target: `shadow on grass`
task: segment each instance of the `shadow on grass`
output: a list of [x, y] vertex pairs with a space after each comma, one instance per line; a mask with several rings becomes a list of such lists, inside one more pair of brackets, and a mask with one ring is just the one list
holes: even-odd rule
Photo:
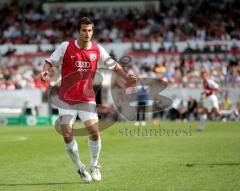
[[3, 183], [5, 184], [0, 183], [0, 187], [7, 186], [11, 187], [18, 186], [41, 186], [46, 185], [44, 186], [59, 185], [65, 185], [80, 184], [86, 184], [88, 183], [80, 182], [47, 182], [45, 183]]
[[186, 167], [203, 166], [207, 166], [211, 167], [218, 166], [236, 166], [240, 165], [240, 163], [236, 163], [231, 162], [227, 163], [210, 163], [206, 164], [196, 163], [191, 164], [191, 163], [186, 164]]

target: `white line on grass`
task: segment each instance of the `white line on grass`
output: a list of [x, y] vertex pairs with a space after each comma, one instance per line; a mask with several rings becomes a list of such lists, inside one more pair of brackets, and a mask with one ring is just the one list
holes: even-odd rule
[[14, 142], [21, 141], [25, 141], [29, 138], [22, 136], [3, 136], [5, 137], [0, 137], [0, 142]]

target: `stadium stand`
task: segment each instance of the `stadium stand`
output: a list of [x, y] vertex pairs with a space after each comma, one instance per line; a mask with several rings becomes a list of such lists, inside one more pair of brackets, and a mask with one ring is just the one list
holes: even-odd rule
[[[65, 9], [61, 7], [52, 8], [48, 11], [44, 10], [42, 4], [36, 7], [32, 4], [16, 5], [17, 1], [12, 1], [12, 3], [1, 6], [0, 41], [2, 47], [0, 62], [0, 91], [26, 90], [39, 90], [46, 93], [49, 83], [42, 83], [39, 76], [43, 62], [43, 58], [49, 55], [56, 45], [65, 40], [71, 40], [77, 37], [74, 24], [77, 19], [83, 16], [87, 16], [94, 20], [96, 25], [94, 38], [105, 45], [117, 55], [116, 59], [124, 54], [131, 57], [131, 63], [128, 64], [129, 70], [138, 75], [152, 77], [162, 79], [168, 82], [170, 89], [184, 88], [197, 89], [201, 88], [202, 84], [199, 78], [201, 69], [206, 68], [211, 72], [211, 76], [219, 83], [222, 89], [219, 96], [223, 99], [225, 94], [230, 91], [230, 96], [234, 99], [232, 100], [233, 110], [236, 106], [237, 98], [228, 88], [237, 89], [240, 87], [240, 68], [239, 64], [240, 54], [239, 44], [240, 36], [239, 3], [236, 1], [225, 1], [222, 3], [211, 3], [208, 1], [199, 1], [187, 3], [183, 1], [168, 3], [162, 0], [159, 8], [147, 7], [143, 9], [132, 8], [126, 9], [114, 9], [100, 8], [96, 10], [86, 9]], [[20, 110], [16, 110], [17, 115], [24, 111], [24, 104], [21, 105]], [[35, 50], [31, 53], [21, 52], [25, 48]], [[181, 111], [187, 110], [187, 104], [183, 104]], [[189, 97], [185, 97], [183, 102], [187, 102]], [[121, 55], [116, 49], [121, 49]], [[199, 101], [200, 93], [197, 101]]]
[[135, 8], [124, 9], [108, 10], [101, 8], [94, 12], [90, 10], [83, 9], [66, 9], [56, 6], [48, 12], [44, 11], [42, 6], [38, 7], [28, 4], [23, 7], [16, 5], [17, 1], [1, 8], [1, 34], [0, 43], [27, 44], [39, 44], [58, 43], [62, 41], [76, 37], [75, 28], [74, 24], [77, 19], [83, 16], [89, 16], [96, 24], [95, 33], [95, 37], [98, 41], [106, 43], [109, 42], [122, 42], [141, 41], [139, 42], [152, 41], [156, 42], [167, 41], [208, 40], [223, 40], [240, 39], [240, 34], [239, 7], [240, 6], [237, 0], [233, 1], [224, 1], [220, 3], [211, 3], [211, 1], [189, 1], [191, 2], [178, 1], [178, 3], [163, 3], [166, 1], [161, 1], [160, 11], [155, 7], [148, 7], [144, 10], [134, 9]]

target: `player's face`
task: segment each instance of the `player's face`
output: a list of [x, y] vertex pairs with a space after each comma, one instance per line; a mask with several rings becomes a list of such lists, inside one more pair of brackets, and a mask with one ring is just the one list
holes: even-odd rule
[[202, 75], [202, 79], [205, 80], [209, 79], [208, 78], [208, 75], [205, 71]]
[[93, 25], [91, 24], [82, 24], [79, 32], [80, 37], [80, 41], [85, 42], [89, 42], [91, 40], [93, 33]]

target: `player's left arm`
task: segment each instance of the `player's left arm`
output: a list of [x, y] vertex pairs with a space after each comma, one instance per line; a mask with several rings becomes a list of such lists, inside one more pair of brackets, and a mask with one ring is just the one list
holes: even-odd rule
[[115, 72], [120, 76], [124, 78], [127, 82], [131, 84], [135, 84], [137, 81], [137, 77], [135, 75], [127, 73], [124, 71], [120, 64], [117, 63], [114, 68], [113, 71]]
[[131, 84], [135, 84], [137, 80], [137, 77], [135, 75], [131, 74], [125, 72], [122, 67], [119, 63], [112, 59], [105, 49], [99, 45], [100, 55], [100, 67], [102, 66], [114, 71], [116, 73], [123, 78], [129, 83]]

